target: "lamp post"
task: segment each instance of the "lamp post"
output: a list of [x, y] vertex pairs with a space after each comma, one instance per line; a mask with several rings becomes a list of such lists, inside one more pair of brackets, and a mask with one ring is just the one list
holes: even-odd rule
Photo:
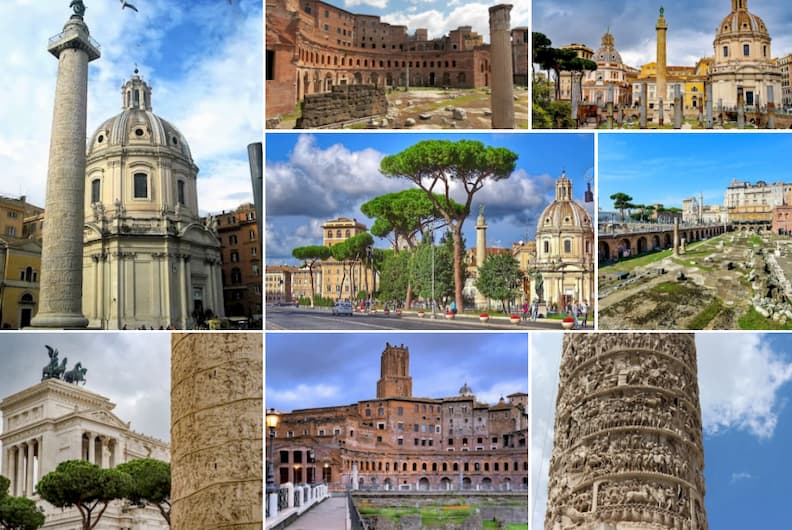
[[279, 421], [279, 415], [274, 408], [270, 408], [266, 415], [266, 424], [268, 428], [268, 438], [269, 442], [268, 447], [269, 459], [267, 465], [266, 491], [270, 517], [277, 515], [278, 505], [278, 497], [279, 487], [275, 480], [274, 471], [274, 461], [273, 452], [274, 440], [276, 436], [276, 431]]

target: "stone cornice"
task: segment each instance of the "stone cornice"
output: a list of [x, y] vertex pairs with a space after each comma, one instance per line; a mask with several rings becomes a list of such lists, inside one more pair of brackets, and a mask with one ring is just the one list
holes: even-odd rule
[[115, 409], [115, 404], [105, 397], [72, 384], [66, 383], [60, 380], [48, 379], [5, 398], [0, 403], [0, 411], [6, 413], [7, 409], [11, 408], [47, 394], [52, 394], [85, 404], [86, 408], [97, 409], [101, 409], [109, 411]]

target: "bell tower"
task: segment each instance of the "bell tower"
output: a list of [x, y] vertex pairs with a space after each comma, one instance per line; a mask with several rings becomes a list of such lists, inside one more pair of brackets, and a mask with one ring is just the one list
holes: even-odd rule
[[377, 398], [398, 397], [412, 397], [412, 379], [409, 373], [409, 350], [403, 345], [397, 346], [386, 343], [386, 347], [381, 356], [381, 376], [377, 383]]

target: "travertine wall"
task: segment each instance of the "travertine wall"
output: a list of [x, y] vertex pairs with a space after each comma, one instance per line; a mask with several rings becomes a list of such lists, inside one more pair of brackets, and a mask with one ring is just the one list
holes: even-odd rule
[[388, 110], [388, 104], [384, 88], [378, 88], [372, 85], [341, 85], [332, 87], [332, 91], [327, 93], [307, 95], [303, 101], [301, 118], [297, 121], [297, 128], [311, 128], [373, 116], [386, 114]]
[[171, 414], [172, 462], [172, 530], [213, 530], [218, 529], [253, 530], [262, 528], [262, 476], [263, 390], [262, 385], [263, 351], [262, 336], [258, 334], [236, 333], [192, 333], [172, 335]]
[[669, 529], [707, 530], [704, 500], [702, 430], [698, 388], [695, 344], [693, 334], [585, 334], [564, 337], [556, 412], [554, 446], [550, 469], [545, 530], [597, 530], [604, 523], [615, 530]]

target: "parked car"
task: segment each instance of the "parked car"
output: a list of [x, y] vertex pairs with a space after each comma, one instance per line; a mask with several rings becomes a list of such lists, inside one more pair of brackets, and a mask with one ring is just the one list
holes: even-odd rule
[[353, 312], [353, 307], [351, 302], [345, 301], [339, 301], [332, 307], [332, 315], [347, 315], [352, 316]]

